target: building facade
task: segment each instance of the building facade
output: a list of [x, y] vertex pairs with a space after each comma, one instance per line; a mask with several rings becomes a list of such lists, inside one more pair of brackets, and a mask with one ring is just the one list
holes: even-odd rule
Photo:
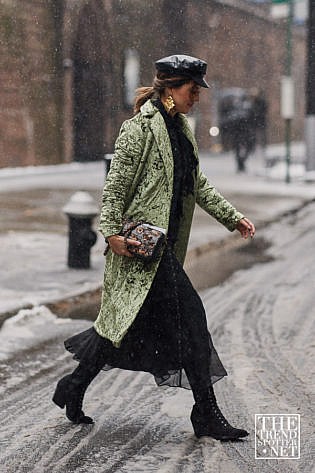
[[[250, 88], [258, 87], [264, 91], [269, 105], [268, 120], [268, 139], [273, 142], [284, 141], [284, 125], [280, 115], [280, 80], [284, 72], [286, 53], [286, 32], [285, 23], [271, 21], [267, 9], [242, 0], [58, 0], [0, 0], [0, 44], [3, 57], [0, 118], [1, 148], [0, 167], [50, 164], [66, 162], [102, 159], [105, 153], [111, 152], [122, 121], [132, 115], [133, 89], [139, 85], [151, 85], [155, 60], [175, 52], [199, 56], [208, 62], [207, 79], [211, 86], [210, 90], [202, 92], [200, 103], [192, 117], [200, 149], [210, 149], [212, 144], [208, 129], [217, 121], [217, 98], [221, 88], [234, 87]], [[293, 37], [293, 75], [296, 86], [296, 113], [292, 126], [293, 139], [302, 139], [304, 126], [304, 103], [305, 39], [303, 31], [295, 30]]]

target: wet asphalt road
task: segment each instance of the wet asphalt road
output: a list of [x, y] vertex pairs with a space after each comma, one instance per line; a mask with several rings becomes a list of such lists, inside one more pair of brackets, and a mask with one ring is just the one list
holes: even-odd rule
[[[312, 473], [314, 462], [314, 361], [315, 253], [315, 202], [259, 232], [260, 236], [270, 243], [267, 253], [271, 257], [268, 261], [237, 272], [222, 284], [202, 292], [214, 343], [230, 376], [218, 383], [215, 389], [222, 410], [231, 422], [250, 431], [250, 437], [243, 441], [232, 443], [224, 443], [205, 438], [198, 441], [193, 435], [189, 419], [192, 397], [189, 391], [171, 388], [157, 388], [150, 375], [116, 370], [100, 374], [90, 387], [85, 398], [85, 412], [96, 420], [93, 426], [73, 425], [65, 419], [64, 413], [50, 401], [56, 381], [75, 366], [71, 356], [64, 351], [61, 341], [68, 336], [90, 326], [90, 322], [80, 320], [49, 322], [44, 326], [45, 337], [38, 336], [23, 350], [16, 350], [7, 362], [0, 362], [1, 387], [0, 471], [4, 473], [112, 473], [116, 472], [127, 473], [201, 473], [205, 472], [238, 473], [266, 472], [271, 473]], [[256, 413], [284, 413], [301, 415], [301, 458], [297, 460], [255, 460], [255, 441], [254, 418]]]

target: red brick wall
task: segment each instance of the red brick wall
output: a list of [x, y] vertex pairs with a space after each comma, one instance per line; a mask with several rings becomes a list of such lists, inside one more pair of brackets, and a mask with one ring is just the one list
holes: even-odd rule
[[[283, 121], [280, 116], [280, 78], [284, 71], [285, 43], [285, 27], [271, 22], [259, 7], [249, 7], [246, 1], [164, 0], [16, 0], [9, 2], [0, 0], [2, 11], [0, 15], [0, 44], [4, 65], [1, 73], [0, 110], [1, 148], [0, 167], [64, 162], [73, 160], [75, 131], [73, 126], [74, 114], [74, 47], [81, 29], [87, 30], [87, 38], [82, 46], [82, 57], [104, 74], [104, 88], [106, 100], [100, 101], [105, 110], [101, 111], [91, 103], [89, 131], [100, 141], [100, 131], [93, 127], [93, 119], [102, 120], [103, 138], [99, 148], [111, 153], [121, 122], [132, 115], [132, 109], [125, 106], [123, 98], [123, 54], [128, 47], [139, 51], [141, 65], [141, 85], [150, 85], [154, 72], [154, 60], [175, 52], [200, 56], [208, 61], [208, 80], [212, 86], [209, 91], [203, 91], [200, 104], [195, 114], [197, 121], [197, 137], [201, 149], [209, 149], [211, 143], [208, 130], [215, 121], [215, 91], [223, 87], [239, 86], [249, 88], [257, 86], [265, 90], [269, 106], [269, 140], [284, 141]], [[296, 117], [293, 122], [293, 138], [303, 138], [304, 102], [305, 40], [302, 33], [298, 32], [294, 35], [293, 74], [296, 80], [297, 100]], [[93, 33], [93, 14], [97, 23], [98, 37]]]
[[0, 42], [1, 52], [4, 59], [1, 75], [1, 109], [0, 113], [1, 143], [0, 167], [36, 164], [46, 164], [62, 161], [61, 142], [62, 129], [60, 123], [61, 114], [60, 91], [62, 83], [55, 54], [58, 47], [56, 40], [56, 25], [54, 21], [54, 7], [58, 2], [39, 0], [25, 0], [12, 2], [11, 7], [7, 2], [2, 5]]

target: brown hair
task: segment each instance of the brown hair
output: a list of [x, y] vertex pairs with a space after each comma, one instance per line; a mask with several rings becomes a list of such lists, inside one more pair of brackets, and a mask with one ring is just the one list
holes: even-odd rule
[[134, 113], [138, 113], [142, 105], [148, 100], [152, 98], [157, 98], [161, 96], [161, 95], [167, 87], [174, 88], [178, 88], [187, 83], [191, 81], [191, 79], [186, 77], [180, 76], [169, 78], [171, 77], [167, 77], [162, 73], [158, 73], [154, 79], [151, 87], [141, 87], [136, 89], [136, 94], [134, 102]]

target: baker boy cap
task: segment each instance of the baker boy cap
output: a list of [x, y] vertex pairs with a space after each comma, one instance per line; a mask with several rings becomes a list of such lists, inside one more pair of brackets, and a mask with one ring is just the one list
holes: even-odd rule
[[200, 59], [193, 57], [185, 55], [173, 55], [157, 60], [155, 64], [157, 72], [163, 73], [170, 77], [175, 76], [182, 76], [190, 78], [202, 87], [208, 88], [209, 86], [203, 77], [206, 73], [207, 67], [207, 63]]

